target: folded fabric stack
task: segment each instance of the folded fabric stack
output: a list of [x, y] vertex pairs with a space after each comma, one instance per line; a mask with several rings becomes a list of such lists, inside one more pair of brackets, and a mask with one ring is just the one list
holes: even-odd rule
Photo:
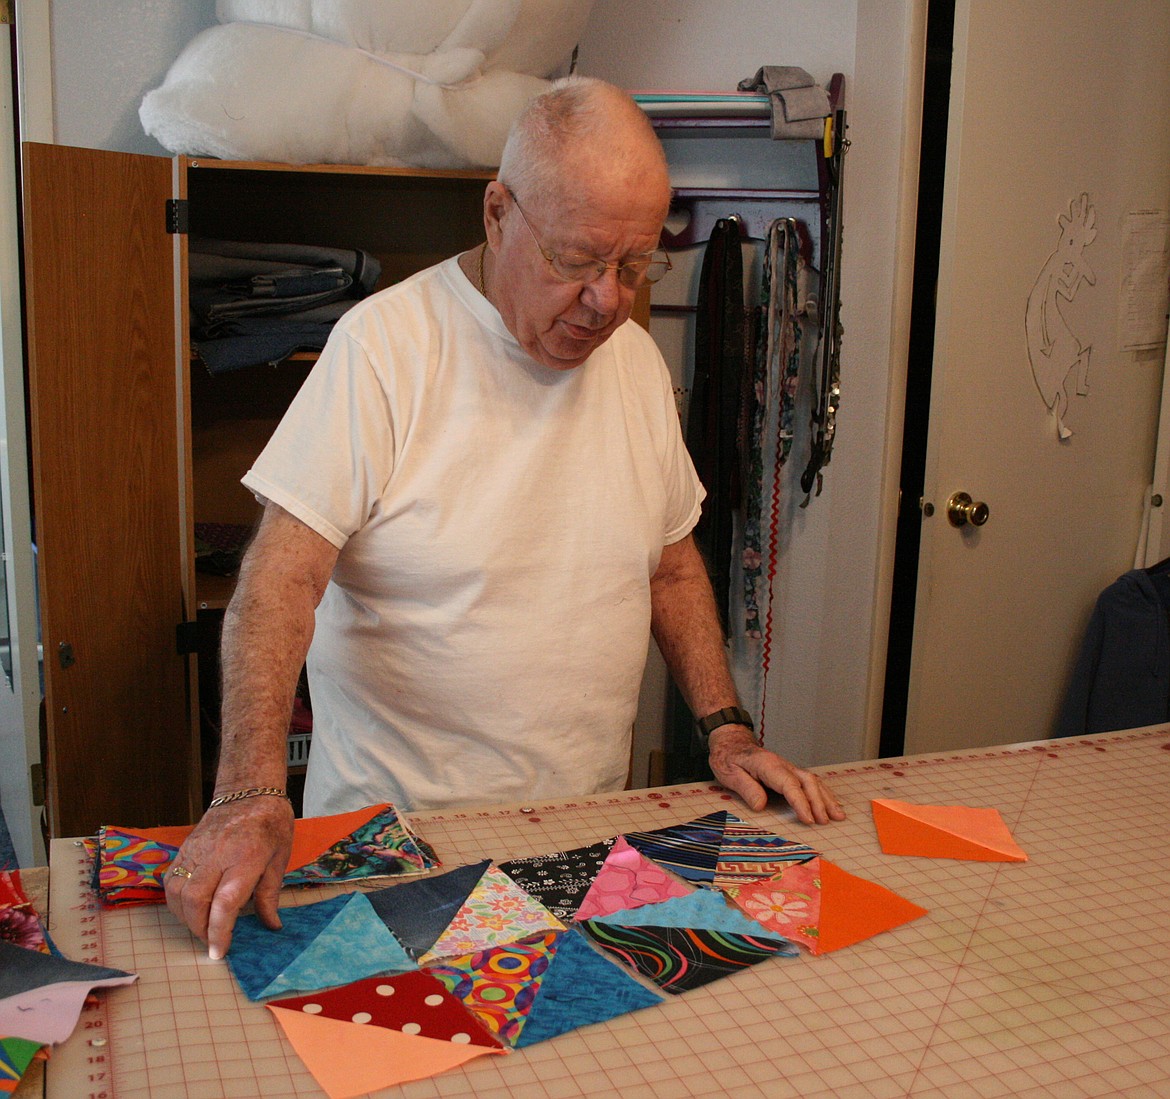
[[119, 970], [71, 961], [63, 957], [52, 944], [21, 883], [19, 871], [0, 871], [0, 1094], [11, 1094], [35, 1059], [46, 1059], [52, 1046], [64, 1041], [73, 1033], [85, 1002], [95, 988], [125, 985], [137, 980], [136, 975]]
[[222, 241], [192, 236], [189, 248], [190, 310], [194, 347], [212, 375], [261, 363], [277, 364], [295, 352], [322, 349], [337, 319], [375, 288], [381, 273], [379, 261], [362, 250], [296, 244]]
[[738, 86], [741, 91], [750, 91], [769, 95], [772, 108], [772, 139], [819, 139], [824, 134], [824, 120], [832, 111], [828, 93], [818, 85], [808, 72], [796, 66], [761, 66], [753, 76], [741, 80]]
[[[392, 805], [387, 803], [330, 817], [300, 819], [294, 822], [294, 842], [283, 882], [285, 886], [339, 883], [359, 879], [421, 874], [440, 864], [430, 844], [414, 833]], [[111, 907], [138, 904], [157, 904], [165, 902], [164, 877], [192, 826], [132, 830], [114, 826], [102, 826], [93, 844], [94, 864], [94, 889], [102, 904]]]

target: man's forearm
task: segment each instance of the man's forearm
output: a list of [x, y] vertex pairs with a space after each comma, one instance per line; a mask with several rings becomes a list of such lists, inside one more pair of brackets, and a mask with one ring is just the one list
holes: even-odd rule
[[738, 704], [738, 696], [728, 664], [724, 638], [710, 582], [700, 554], [691, 539], [664, 548], [663, 559], [652, 581], [652, 631], [673, 678], [691, 710], [698, 717]]
[[241, 568], [239, 582], [224, 618], [221, 648], [221, 748], [215, 793], [219, 794], [249, 787], [285, 785], [287, 769], [287, 736], [296, 687], [313, 634], [314, 614], [337, 552], [287, 514], [269, 509]]

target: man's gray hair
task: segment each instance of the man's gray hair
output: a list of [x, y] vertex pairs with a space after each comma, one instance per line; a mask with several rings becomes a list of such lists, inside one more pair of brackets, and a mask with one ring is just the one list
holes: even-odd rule
[[[644, 139], [646, 150], [656, 150], [665, 170], [665, 155], [648, 118], [627, 94], [613, 85], [595, 78], [571, 76], [556, 80], [550, 88], [532, 99], [512, 125], [501, 158], [498, 177], [502, 183], [530, 199], [538, 195], [556, 194], [565, 182], [563, 171], [567, 152], [593, 140], [613, 144], [615, 120], [628, 122], [625, 134], [633, 133], [640, 144]], [[615, 156], [625, 150], [614, 148]]]

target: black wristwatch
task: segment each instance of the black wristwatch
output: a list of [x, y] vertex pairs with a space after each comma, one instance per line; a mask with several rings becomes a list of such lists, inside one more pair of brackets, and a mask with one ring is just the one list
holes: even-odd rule
[[736, 706], [723, 708], [696, 721], [696, 727], [699, 739], [703, 746], [707, 745], [710, 734], [720, 727], [731, 724], [742, 725], [754, 731], [754, 725], [751, 717], [743, 708]]

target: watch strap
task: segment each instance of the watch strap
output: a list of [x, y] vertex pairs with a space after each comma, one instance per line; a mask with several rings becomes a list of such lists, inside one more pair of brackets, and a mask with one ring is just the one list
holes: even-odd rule
[[738, 706], [731, 706], [707, 715], [696, 722], [697, 732], [705, 744], [711, 733], [715, 730], [725, 725], [732, 724], [742, 725], [754, 731], [753, 721], [747, 711]]

